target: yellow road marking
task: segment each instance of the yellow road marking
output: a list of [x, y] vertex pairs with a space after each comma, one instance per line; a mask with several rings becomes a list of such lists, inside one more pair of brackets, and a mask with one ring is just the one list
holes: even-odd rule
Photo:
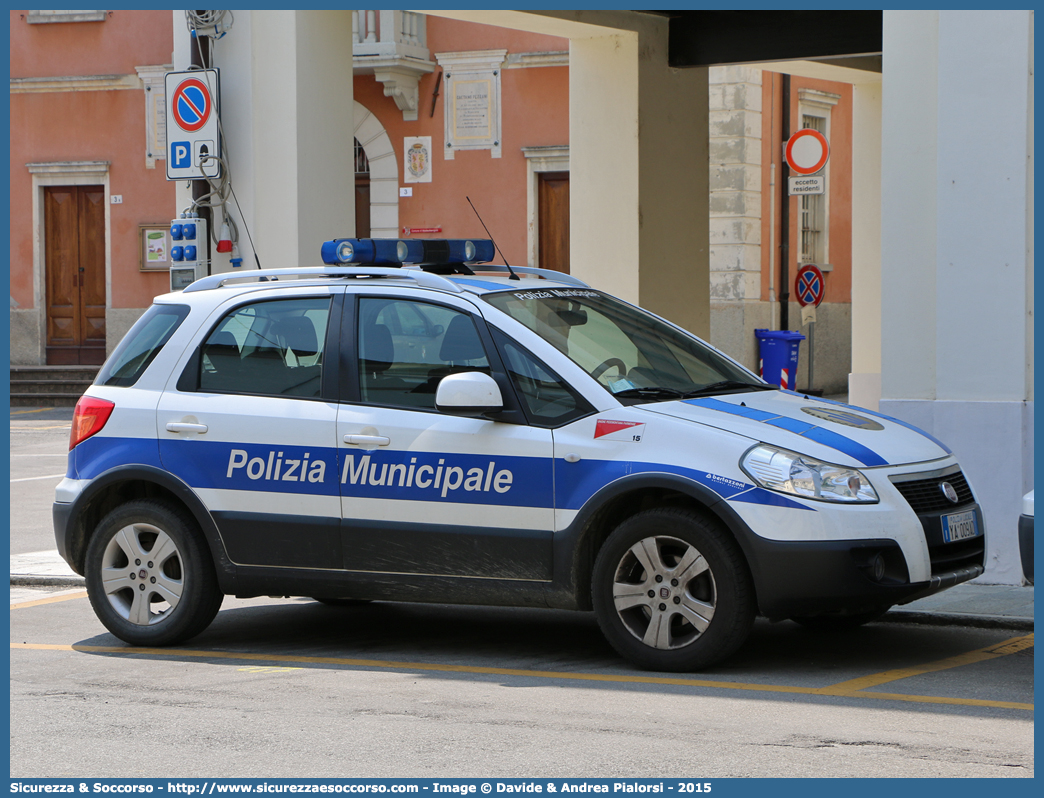
[[919, 666], [897, 669], [870, 675], [839, 683], [823, 689], [828, 690], [835, 694], [846, 694], [894, 681], [924, 674], [981, 662], [1012, 654], [1034, 646], [1033, 633], [1010, 639], [998, 644]]
[[40, 408], [32, 409], [28, 410], [10, 411], [10, 415], [20, 415], [37, 413], [55, 409], [56, 408], [50, 407], [44, 407]]
[[20, 609], [61, 602], [76, 599], [86, 598], [87, 594], [85, 590], [76, 593], [50, 597], [22, 602], [10, 605], [10, 609]]
[[240, 672], [259, 673], [291, 672], [292, 671], [303, 670], [299, 667], [285, 666], [248, 666], [236, 669]]
[[942, 697], [845, 691], [838, 692], [833, 688], [810, 688], [666, 677], [595, 674], [408, 662], [369, 660], [363, 659], [195, 650], [106, 646], [11, 643], [11, 649], [66, 651], [93, 653], [104, 653], [226, 660], [259, 661], [391, 669], [411, 671], [425, 671], [615, 683], [668, 685], [779, 693], [860, 698], [954, 705], [1016, 709], [1033, 711], [1035, 705], [1025, 703]]

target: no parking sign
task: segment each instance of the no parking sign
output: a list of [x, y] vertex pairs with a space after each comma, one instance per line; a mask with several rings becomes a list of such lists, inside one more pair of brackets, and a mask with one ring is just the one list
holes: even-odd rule
[[220, 156], [220, 140], [217, 102], [219, 82], [218, 69], [169, 72], [165, 76], [166, 122], [168, 148], [166, 167], [168, 180], [215, 178], [221, 175], [220, 163], [205, 156]]
[[814, 264], [803, 264], [798, 271], [795, 281], [795, 292], [798, 302], [803, 307], [811, 305], [818, 308], [823, 299], [825, 288], [823, 274], [819, 267]]

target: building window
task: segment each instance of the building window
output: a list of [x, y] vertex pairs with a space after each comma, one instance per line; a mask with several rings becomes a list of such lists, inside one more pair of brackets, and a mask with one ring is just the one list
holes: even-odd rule
[[[799, 259], [801, 263], [825, 263], [827, 254], [825, 250], [825, 233], [827, 229], [827, 212], [826, 193], [822, 194], [804, 195], [800, 197], [800, 248]], [[827, 136], [827, 118], [808, 114], [802, 114], [802, 128], [814, 129]]]
[[[800, 234], [799, 263], [812, 263], [824, 265], [829, 263], [829, 212], [830, 168], [829, 163], [821, 172], [825, 182], [825, 193], [818, 195], [803, 195], [800, 199], [799, 228]], [[840, 99], [841, 95], [802, 87], [798, 92], [798, 107], [801, 127], [813, 129], [821, 133], [830, 141], [830, 123], [831, 111]]]
[[357, 176], [362, 175], [369, 176], [369, 163], [364, 149], [358, 139], [354, 139], [354, 154], [355, 172]]

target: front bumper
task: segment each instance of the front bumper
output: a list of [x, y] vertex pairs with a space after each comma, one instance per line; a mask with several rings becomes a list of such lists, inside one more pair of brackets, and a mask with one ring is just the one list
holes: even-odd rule
[[1020, 555], [1024, 577], [1032, 585], [1034, 581], [1034, 538], [1034, 516], [1026, 515], [1021, 515], [1019, 520], [1018, 531]]
[[[765, 540], [759, 543], [756, 563], [752, 563], [760, 612], [771, 620], [828, 614], [855, 614], [907, 603], [977, 577], [983, 572], [983, 565], [967, 565], [933, 574], [927, 581], [910, 582], [903, 552], [894, 540], [884, 539], [801, 542]], [[883, 568], [874, 565], [878, 556], [884, 564]]]

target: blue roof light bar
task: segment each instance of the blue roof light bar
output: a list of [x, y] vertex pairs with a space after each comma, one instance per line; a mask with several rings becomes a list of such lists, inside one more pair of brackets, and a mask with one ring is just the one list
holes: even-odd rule
[[323, 263], [333, 265], [374, 264], [394, 265], [411, 264], [465, 264], [484, 263], [492, 260], [495, 252], [493, 242], [487, 239], [336, 239], [322, 243], [321, 254]]

